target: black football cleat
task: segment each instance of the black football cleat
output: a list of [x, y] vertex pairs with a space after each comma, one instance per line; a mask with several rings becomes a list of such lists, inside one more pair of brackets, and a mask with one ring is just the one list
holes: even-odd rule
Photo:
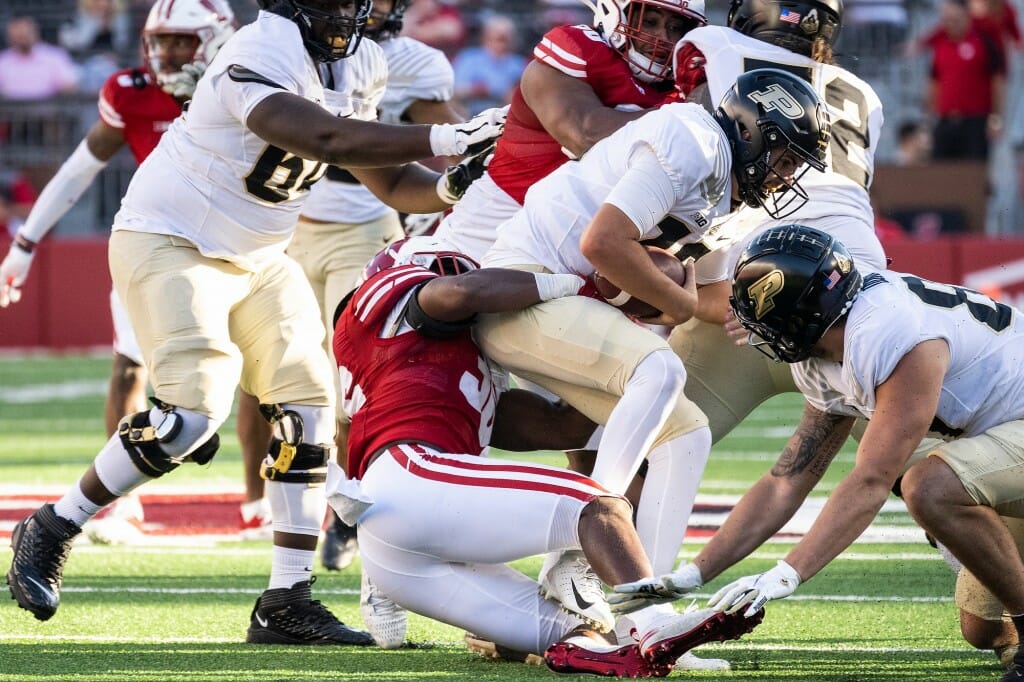
[[52, 504], [45, 504], [34, 513], [17, 524], [12, 535], [13, 560], [6, 577], [12, 596], [21, 608], [28, 610], [39, 620], [44, 621], [53, 616], [59, 605], [63, 570], [75, 537], [81, 532], [81, 528], [72, 522], [56, 515]]
[[1024, 664], [1014, 662], [1000, 679], [1000, 682], [1024, 682]]
[[246, 639], [247, 643], [264, 644], [317, 645], [341, 645], [370, 646], [375, 643], [369, 632], [346, 626], [318, 601], [311, 599], [311, 580], [297, 583], [290, 588], [268, 589], [261, 594], [253, 608]]

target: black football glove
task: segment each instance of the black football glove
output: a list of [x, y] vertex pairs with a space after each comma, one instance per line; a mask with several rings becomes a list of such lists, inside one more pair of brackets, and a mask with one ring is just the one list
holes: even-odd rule
[[492, 142], [492, 144], [476, 154], [466, 157], [463, 161], [444, 170], [438, 180], [437, 187], [437, 193], [442, 200], [450, 205], [458, 202], [472, 183], [484, 173], [494, 153], [496, 142]]

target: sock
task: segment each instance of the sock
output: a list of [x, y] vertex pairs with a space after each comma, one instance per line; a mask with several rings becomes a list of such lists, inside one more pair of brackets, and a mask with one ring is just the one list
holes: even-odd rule
[[648, 458], [648, 468], [636, 513], [638, 534], [651, 563], [655, 576], [673, 571], [686, 532], [688, 519], [692, 511], [702, 475], [710, 454], [711, 434], [709, 427], [702, 427], [655, 447]]
[[80, 484], [76, 483], [72, 488], [67, 491], [63, 497], [54, 504], [54, 510], [57, 516], [71, 521], [80, 527], [97, 514], [104, 507], [89, 500], [81, 491]]
[[292, 588], [296, 583], [309, 581], [312, 575], [312, 568], [315, 556], [315, 550], [300, 550], [274, 546], [272, 553], [272, 564], [270, 580], [268, 589]]

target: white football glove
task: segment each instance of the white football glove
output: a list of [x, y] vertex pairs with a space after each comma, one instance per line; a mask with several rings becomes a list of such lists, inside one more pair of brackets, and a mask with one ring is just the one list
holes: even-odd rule
[[776, 566], [763, 574], [743, 577], [717, 591], [708, 602], [708, 606], [729, 614], [735, 613], [746, 605], [750, 605], [743, 615], [749, 618], [762, 609], [768, 601], [787, 597], [793, 594], [799, 585], [801, 580], [795, 569], [783, 560], [779, 560]]
[[490, 146], [496, 138], [500, 136], [504, 126], [508, 111], [508, 104], [504, 107], [488, 109], [478, 114], [466, 122], [455, 124], [436, 124], [430, 127], [430, 142], [432, 153], [438, 156], [451, 156], [474, 155]]
[[205, 72], [207, 66], [204, 62], [198, 61], [182, 65], [181, 71], [164, 78], [163, 84], [166, 92], [179, 99], [190, 99], [194, 94], [197, 84], [199, 80]]
[[33, 254], [12, 243], [6, 256], [0, 265], [0, 307], [6, 307], [12, 303], [17, 303], [21, 298], [21, 287], [28, 275], [33, 258]]
[[607, 598], [613, 614], [620, 615], [630, 613], [650, 605], [666, 603], [677, 600], [703, 586], [703, 580], [700, 571], [695, 564], [684, 562], [671, 573], [658, 577], [620, 584], [613, 587], [614, 593]]

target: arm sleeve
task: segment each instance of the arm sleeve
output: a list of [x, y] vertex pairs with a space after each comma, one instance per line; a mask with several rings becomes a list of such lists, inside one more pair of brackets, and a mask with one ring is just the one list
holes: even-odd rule
[[655, 232], [658, 224], [669, 212], [675, 203], [675, 194], [672, 181], [652, 149], [646, 145], [639, 145], [630, 155], [629, 168], [612, 189], [604, 202], [615, 206], [628, 216], [637, 226], [641, 237], [647, 236]]
[[71, 156], [67, 159], [43, 190], [19, 232], [26, 238], [34, 242], [39, 242], [65, 213], [70, 209], [106, 164], [98, 159], [89, 151], [86, 141], [82, 140]]

